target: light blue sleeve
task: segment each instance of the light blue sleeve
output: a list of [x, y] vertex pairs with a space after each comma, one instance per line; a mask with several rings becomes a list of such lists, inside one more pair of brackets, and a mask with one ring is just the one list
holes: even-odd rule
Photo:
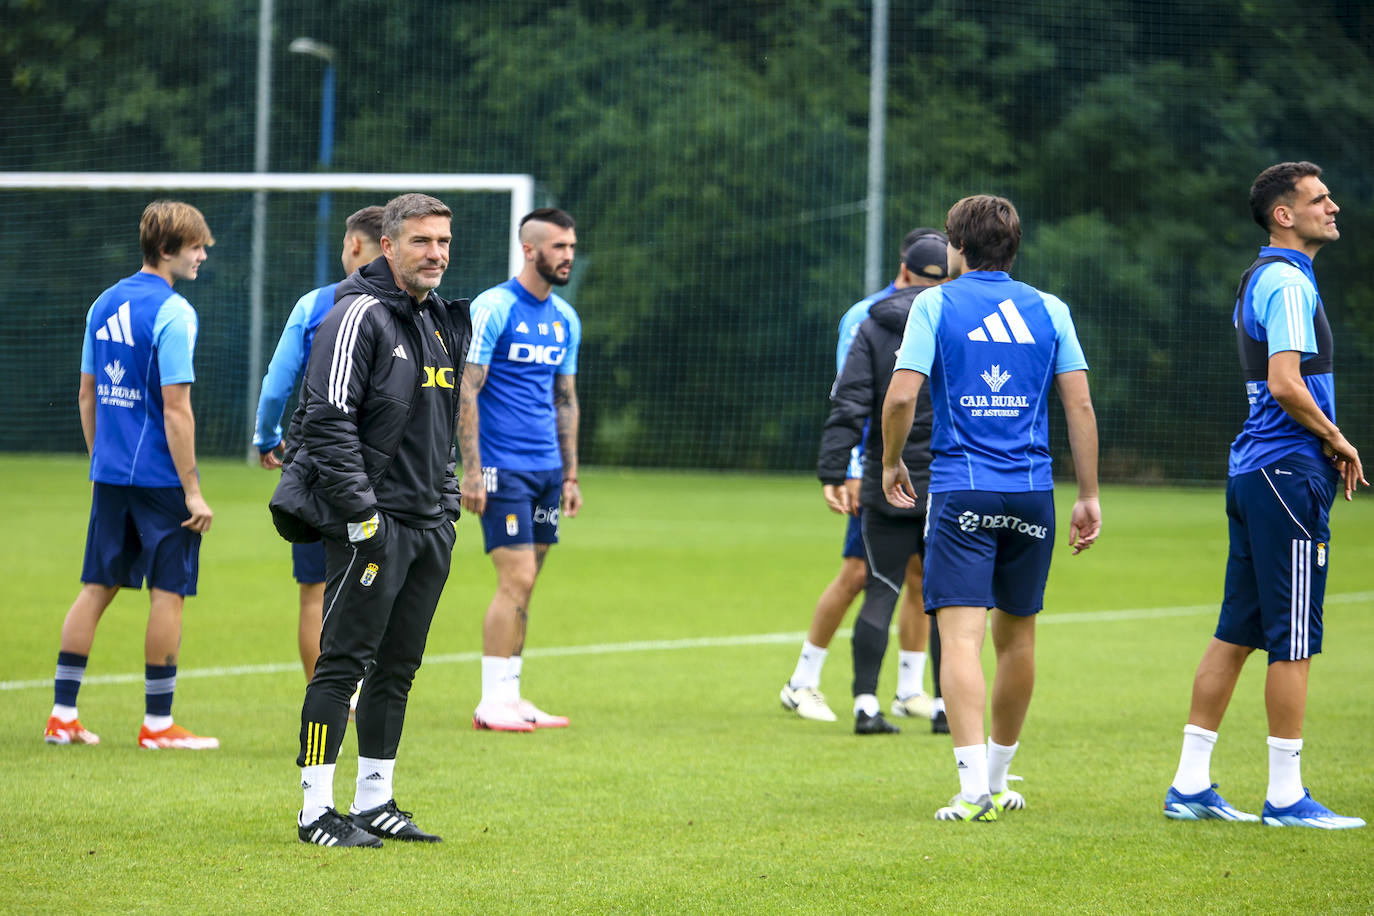
[[936, 335], [943, 309], [943, 291], [938, 287], [932, 287], [915, 296], [909, 313], [902, 342], [898, 350], [894, 369], [910, 369], [928, 376], [934, 363]]
[[257, 411], [253, 444], [261, 451], [272, 450], [282, 441], [281, 421], [286, 404], [297, 384], [305, 362], [305, 336], [312, 306], [319, 290], [313, 290], [300, 298], [291, 311], [263, 379]]
[[1268, 342], [1268, 356], [1287, 351], [1315, 354], [1317, 350], [1315, 336], [1314, 317], [1317, 304], [1315, 289], [1301, 270], [1286, 263], [1276, 263], [1263, 271], [1255, 283], [1252, 295], [1252, 305], [1257, 320], [1265, 329]]
[[91, 340], [90, 323], [95, 307], [94, 302], [87, 313], [82, 345], [80, 369], [81, 373], [95, 375], [95, 370]]
[[555, 297], [555, 306], [568, 327], [568, 339], [564, 358], [557, 370], [558, 375], [576, 375], [578, 355], [580, 346], [581, 332], [580, 319], [573, 307], [560, 297]]
[[514, 294], [500, 287], [493, 287], [478, 295], [472, 302], [470, 310], [473, 326], [473, 336], [466, 359], [469, 364], [490, 365], [495, 346], [508, 320], [514, 301]]
[[1088, 365], [1084, 356], [1068, 306], [1060, 299], [1052, 295], [1042, 293], [1043, 300], [1054, 327], [1059, 345], [1055, 369], [1055, 374], [1088, 369]]
[[194, 382], [195, 378], [193, 366], [194, 352], [198, 330], [197, 315], [189, 302], [179, 295], [174, 294], [165, 301], [159, 309], [154, 322], [153, 335], [158, 355], [159, 372], [162, 386]]

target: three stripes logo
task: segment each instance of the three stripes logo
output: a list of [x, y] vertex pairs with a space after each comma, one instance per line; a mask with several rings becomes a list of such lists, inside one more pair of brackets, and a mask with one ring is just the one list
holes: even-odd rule
[[1033, 335], [1011, 299], [1006, 299], [999, 303], [996, 311], [986, 316], [983, 320], [982, 325], [968, 332], [967, 336], [971, 341], [1026, 344], [1032, 344], [1036, 342]]
[[130, 303], [126, 301], [117, 308], [116, 312], [109, 317], [105, 324], [98, 328], [95, 333], [96, 340], [111, 341], [133, 347], [134, 343], [130, 317]]
[[370, 821], [370, 826], [381, 832], [392, 835], [399, 833], [407, 825], [407, 819], [399, 816], [399, 812], [393, 812], [385, 809]]

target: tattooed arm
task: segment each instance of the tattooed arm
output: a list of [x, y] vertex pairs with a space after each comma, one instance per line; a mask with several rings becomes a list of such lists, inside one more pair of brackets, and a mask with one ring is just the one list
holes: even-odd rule
[[484, 385], [488, 374], [488, 366], [468, 362], [463, 372], [459, 395], [458, 442], [463, 470], [459, 485], [463, 508], [480, 516], [485, 511], [486, 493], [482, 472], [479, 440], [480, 422], [478, 403], [478, 394]]
[[583, 503], [578, 480], [578, 455], [577, 448], [580, 414], [575, 385], [575, 375], [561, 375], [555, 375], [554, 396], [558, 442], [563, 464], [562, 504], [564, 513], [569, 517], [576, 516]]

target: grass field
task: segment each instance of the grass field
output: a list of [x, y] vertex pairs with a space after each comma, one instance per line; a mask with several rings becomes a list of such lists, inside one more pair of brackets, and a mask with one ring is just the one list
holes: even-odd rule
[[[216, 520], [203, 545], [200, 595], [188, 602], [176, 711], [180, 722], [223, 741], [218, 752], [145, 752], [134, 747], [142, 710], [143, 594], [121, 594], [103, 621], [80, 700], [82, 720], [104, 739], [99, 747], [49, 747], [42, 742], [62, 616], [76, 593], [89, 496], [83, 462], [73, 457], [2, 457], [7, 595], [0, 655], [0, 912], [884, 913], [889, 912], [1374, 912], [1374, 829], [1329, 832], [1165, 820], [1161, 801], [1176, 764], [1193, 670], [1212, 628], [1226, 546], [1220, 490], [1108, 488], [1102, 541], [1084, 556], [1057, 556], [1038, 636], [1039, 683], [1016, 763], [1029, 808], [989, 825], [935, 823], [931, 815], [957, 788], [949, 739], [913, 727], [894, 737], [855, 737], [847, 720], [850, 667], [847, 630], [835, 641], [822, 683], [842, 721], [808, 723], [780, 710], [776, 692], [790, 673], [817, 593], [835, 572], [842, 530], [809, 478], [583, 470], [585, 513], [567, 522], [534, 599], [523, 692], [574, 721], [571, 729], [518, 736], [472, 731], [469, 717], [479, 695], [480, 621], [495, 581], [472, 519], [461, 521], [453, 571], [412, 696], [396, 779], [398, 802], [446, 840], [439, 847], [328, 851], [296, 842], [293, 817], [301, 798], [294, 764], [303, 680], [295, 653], [295, 597], [287, 547], [272, 532], [265, 507], [273, 476], [238, 463], [207, 462], [202, 474]], [[1335, 507], [1325, 651], [1313, 665], [1304, 779], [1332, 809], [1374, 819], [1374, 584], [1374, 496]], [[1267, 782], [1261, 661], [1251, 660], [1223, 729], [1212, 772], [1233, 804], [1257, 811]], [[350, 734], [340, 759], [337, 804], [351, 801], [356, 747]], [[890, 659], [879, 692], [888, 699], [895, 679]], [[1061, 488], [1061, 523], [1073, 488]]]

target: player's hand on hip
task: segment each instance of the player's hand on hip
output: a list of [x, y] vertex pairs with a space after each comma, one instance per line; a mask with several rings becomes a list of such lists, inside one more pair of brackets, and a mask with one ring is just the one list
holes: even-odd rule
[[464, 472], [459, 481], [460, 501], [462, 508], [480, 516], [484, 513], [486, 502], [486, 491], [481, 474], [474, 475]]
[[212, 510], [200, 494], [188, 494], [185, 499], [186, 507], [190, 513], [190, 517], [181, 523], [181, 527], [187, 528], [198, 533], [203, 533], [209, 530], [213, 516]]
[[914, 508], [916, 504], [916, 494], [911, 482], [908, 470], [904, 463], [900, 461], [893, 467], [883, 467], [882, 488], [885, 497], [890, 504], [899, 508]]
[[266, 451], [260, 451], [259, 456], [260, 465], [265, 469], [270, 470], [279, 469], [282, 465], [281, 454], [282, 444]]
[[1074, 556], [1092, 546], [1100, 535], [1101, 527], [1101, 512], [1099, 498], [1080, 498], [1075, 502], [1071, 515], [1069, 542]]
[[561, 495], [562, 514], [567, 517], [575, 517], [581, 509], [583, 502], [578, 481], [574, 478], [570, 478], [563, 481]]

